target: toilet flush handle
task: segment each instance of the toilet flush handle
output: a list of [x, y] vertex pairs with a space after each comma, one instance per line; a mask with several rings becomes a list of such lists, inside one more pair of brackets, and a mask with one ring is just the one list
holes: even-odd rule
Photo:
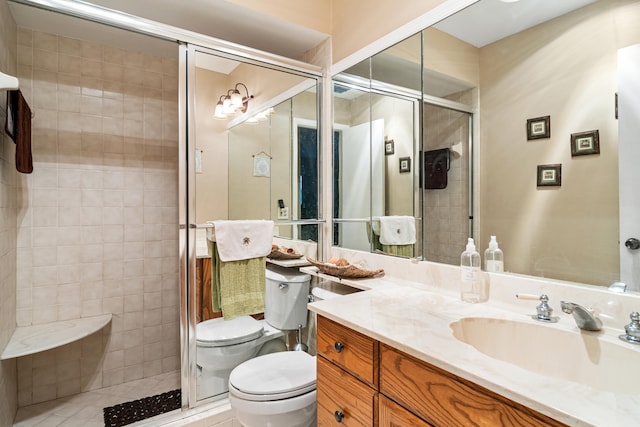
[[280, 283], [279, 285], [279, 289], [282, 290], [284, 290], [288, 288], [290, 286], [286, 283]]

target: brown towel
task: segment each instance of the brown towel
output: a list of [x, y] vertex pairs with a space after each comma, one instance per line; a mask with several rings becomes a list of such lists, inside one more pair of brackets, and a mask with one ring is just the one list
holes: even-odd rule
[[22, 173], [32, 173], [33, 167], [31, 144], [31, 111], [20, 90], [7, 91], [7, 119], [5, 127], [8, 135], [13, 139], [16, 144], [16, 169]]

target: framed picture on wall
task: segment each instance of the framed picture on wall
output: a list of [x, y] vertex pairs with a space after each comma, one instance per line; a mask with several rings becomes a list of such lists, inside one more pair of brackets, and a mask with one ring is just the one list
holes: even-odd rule
[[399, 158], [399, 172], [402, 173], [406, 173], [411, 171], [411, 158], [409, 157], [401, 157], [403, 158]]
[[599, 131], [597, 130], [575, 133], [571, 134], [571, 153], [572, 157], [585, 155], [598, 154], [600, 153], [599, 140]]
[[527, 140], [531, 140], [540, 139], [550, 138], [550, 116], [545, 116], [541, 117], [533, 118], [527, 120]]
[[384, 147], [385, 151], [385, 155], [393, 155], [394, 153], [394, 140], [385, 140]]
[[552, 164], [548, 165], [537, 165], [537, 187], [552, 186], [561, 186], [561, 164]]

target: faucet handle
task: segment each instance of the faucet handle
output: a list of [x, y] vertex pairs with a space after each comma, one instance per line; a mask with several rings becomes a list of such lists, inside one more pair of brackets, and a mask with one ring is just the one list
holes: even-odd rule
[[548, 303], [549, 299], [547, 295], [543, 294], [538, 297], [534, 295], [526, 294], [516, 294], [516, 298], [520, 299], [533, 300], [539, 300], [540, 304], [536, 308], [536, 314], [531, 316], [535, 320], [551, 323], [555, 323], [558, 322], [558, 318], [551, 315], [553, 310]]
[[624, 341], [634, 344], [640, 344], [640, 314], [634, 310], [630, 315], [631, 322], [624, 327], [626, 335], [620, 335], [619, 338]]
[[539, 299], [540, 303], [536, 308], [536, 320], [545, 321], [547, 322], [552, 321], [553, 318], [551, 316], [553, 310], [548, 303], [549, 299], [546, 294], [542, 294]]

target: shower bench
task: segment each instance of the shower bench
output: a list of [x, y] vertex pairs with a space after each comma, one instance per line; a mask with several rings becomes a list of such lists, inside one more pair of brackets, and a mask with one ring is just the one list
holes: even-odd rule
[[103, 315], [60, 321], [28, 326], [21, 326], [17, 327], [0, 356], [0, 360], [5, 360], [48, 350], [79, 340], [98, 331], [111, 322], [112, 318], [112, 313]]

